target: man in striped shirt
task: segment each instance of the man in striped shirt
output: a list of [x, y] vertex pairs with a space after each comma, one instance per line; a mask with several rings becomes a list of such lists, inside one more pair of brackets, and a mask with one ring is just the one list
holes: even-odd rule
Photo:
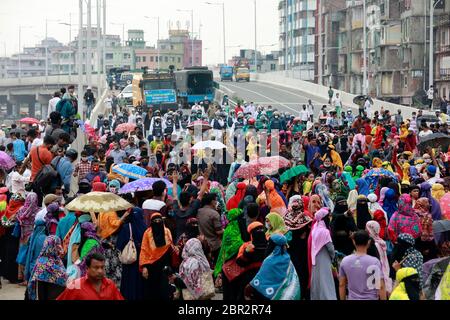
[[81, 153], [81, 158], [80, 162], [76, 165], [73, 176], [78, 177], [78, 181], [80, 181], [85, 178], [87, 174], [91, 171], [91, 163], [88, 159], [88, 157], [87, 153], [84, 149]]

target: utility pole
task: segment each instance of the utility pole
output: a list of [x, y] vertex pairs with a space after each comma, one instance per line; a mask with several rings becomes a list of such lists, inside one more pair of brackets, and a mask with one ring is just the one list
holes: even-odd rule
[[318, 3], [319, 8], [318, 13], [318, 55], [319, 53], [318, 62], [318, 84], [321, 85], [323, 84], [323, 72], [322, 74], [323, 66], [323, 57], [322, 38], [322, 0], [319, 0]]
[[288, 2], [289, 1], [285, 0], [285, 71], [289, 70], [288, 69]]
[[88, 1], [87, 14], [87, 47], [86, 62], [86, 66], [87, 84], [90, 88], [92, 85], [92, 52], [91, 48], [92, 44], [92, 11], [91, 13], [92, 7], [92, 1], [90, 0], [86, 0]]
[[435, 7], [439, 4], [441, 0], [430, 0], [430, 17], [429, 36], [430, 40], [429, 45], [429, 86], [433, 85], [434, 83], [434, 47], [433, 49], [434, 43], [434, 13]]
[[192, 55], [192, 66], [196, 65], [195, 64], [195, 62], [194, 55], [195, 57], [194, 44], [194, 11], [192, 8], [191, 13], [191, 22], [192, 26], [191, 27], [192, 31], [191, 35]]
[[254, 0], [254, 11], [255, 29], [255, 48], [254, 57], [255, 71], [255, 75], [258, 71], [257, 58], [257, 0]]
[[366, 0], [363, 0], [363, 95], [367, 95], [367, 40], [366, 35], [367, 37], [366, 22]]
[[106, 4], [106, 0], [103, 0], [103, 73], [106, 78], [106, 32], [107, 20], [106, 15], [107, 17]]
[[98, 94], [100, 97], [100, 88], [104, 87], [101, 81], [101, 75], [102, 69], [103, 69], [101, 65], [102, 60], [102, 56], [101, 35], [101, 0], [97, 0], [96, 2], [97, 16], [97, 78]]
[[[82, 105], [81, 100], [84, 94], [83, 93], [84, 89], [83, 78], [83, 0], [79, 0], [79, 25], [78, 46], [78, 97], [80, 101], [80, 106]], [[81, 112], [82, 115], [85, 112]]]
[[227, 64], [226, 57], [226, 30], [225, 13], [225, 2], [222, 3], [223, 19], [223, 44], [224, 58], [224, 62], [225, 66]]

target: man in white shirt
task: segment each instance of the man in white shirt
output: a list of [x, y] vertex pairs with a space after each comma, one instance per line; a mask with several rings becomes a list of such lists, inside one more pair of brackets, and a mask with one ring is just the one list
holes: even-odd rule
[[300, 110], [300, 115], [299, 115], [301, 119], [302, 123], [306, 125], [308, 121], [309, 117], [310, 116], [308, 111], [306, 105], [303, 105], [302, 108], [301, 112]]
[[367, 114], [367, 117], [370, 118], [372, 117], [372, 111], [371, 113], [372, 104], [370, 102], [369, 98], [366, 98], [366, 100], [364, 106], [364, 110]]
[[342, 109], [342, 102], [339, 93], [336, 93], [336, 95], [332, 102], [332, 104], [335, 109], [334, 111], [336, 112], [338, 118], [340, 118]]
[[421, 138], [421, 139], [429, 135], [433, 134], [433, 133], [430, 129], [425, 123], [423, 126], [422, 124], [422, 129], [419, 133], [419, 138]]
[[132, 124], [136, 124], [136, 116], [134, 108], [133, 110], [132, 108], [131, 113], [128, 118], [128, 123]]
[[47, 118], [49, 118], [51, 113], [55, 111], [56, 111], [56, 106], [61, 99], [61, 97], [60, 99], [61, 93], [58, 91], [54, 93], [53, 98], [49, 100], [47, 116]]
[[314, 106], [312, 102], [312, 100], [308, 100], [308, 104], [307, 109], [308, 109], [309, 117], [311, 122], [314, 122]]
[[434, 90], [433, 85], [430, 85], [430, 87], [428, 91], [427, 92], [427, 96], [429, 104], [429, 108], [431, 109], [433, 104], [434, 94]]

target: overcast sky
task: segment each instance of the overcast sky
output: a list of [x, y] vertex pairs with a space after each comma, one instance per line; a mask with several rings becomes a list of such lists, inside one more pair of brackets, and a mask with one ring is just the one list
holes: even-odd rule
[[[217, 5], [207, 5], [204, 0], [107, 0], [107, 33], [122, 35], [122, 25], [116, 25], [125, 23], [125, 29], [144, 29], [147, 45], [154, 45], [157, 38], [157, 25], [156, 20], [148, 20], [143, 16], [160, 16], [161, 38], [168, 37], [169, 20], [175, 29], [178, 20], [182, 28], [186, 28], [186, 24], [190, 22], [190, 12], [177, 12], [177, 9], [186, 10], [194, 9], [194, 31], [198, 34], [200, 23], [204, 52], [204, 64], [223, 62], [222, 7]], [[45, 36], [45, 19], [58, 20], [68, 23], [70, 12], [72, 16], [72, 39], [78, 32], [78, 0], [0, 0], [0, 56], [4, 56], [4, 44], [8, 55], [18, 52], [19, 46], [19, 25], [25, 26], [22, 30], [22, 46], [32, 46], [40, 42]], [[226, 46], [238, 46], [242, 44], [242, 48], [254, 48], [254, 0], [225, 0], [226, 26]], [[257, 0], [257, 34], [258, 50], [268, 52], [278, 49], [279, 28], [278, 23], [278, 0]], [[56, 38], [60, 42], [67, 43], [69, 39], [69, 27], [54, 21], [48, 21], [48, 36]], [[240, 48], [227, 48], [227, 60], [238, 53]], [[96, 20], [95, 4], [97, 0], [92, 0], [93, 8], [92, 20], [94, 24]]]

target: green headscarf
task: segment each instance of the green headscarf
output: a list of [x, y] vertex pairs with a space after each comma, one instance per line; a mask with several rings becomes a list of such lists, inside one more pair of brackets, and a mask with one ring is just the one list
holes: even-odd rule
[[359, 164], [356, 168], [356, 172], [353, 178], [356, 183], [357, 178], [358, 179], [361, 178], [364, 170], [364, 167], [360, 165]]
[[238, 221], [238, 217], [243, 214], [243, 209], [236, 208], [229, 211], [226, 215], [226, 217], [229, 222], [225, 229], [223, 234], [222, 243], [220, 251], [216, 265], [214, 271], [215, 278], [222, 270], [223, 264], [228, 260], [234, 257], [238, 253], [240, 248], [244, 242], [242, 239], [241, 235]]
[[271, 212], [273, 213], [269, 213], [266, 217], [269, 221], [272, 228], [271, 230], [267, 230], [266, 235], [268, 237], [275, 233], [278, 233], [283, 235], [287, 233], [288, 231], [285, 224], [284, 219], [277, 213]]

